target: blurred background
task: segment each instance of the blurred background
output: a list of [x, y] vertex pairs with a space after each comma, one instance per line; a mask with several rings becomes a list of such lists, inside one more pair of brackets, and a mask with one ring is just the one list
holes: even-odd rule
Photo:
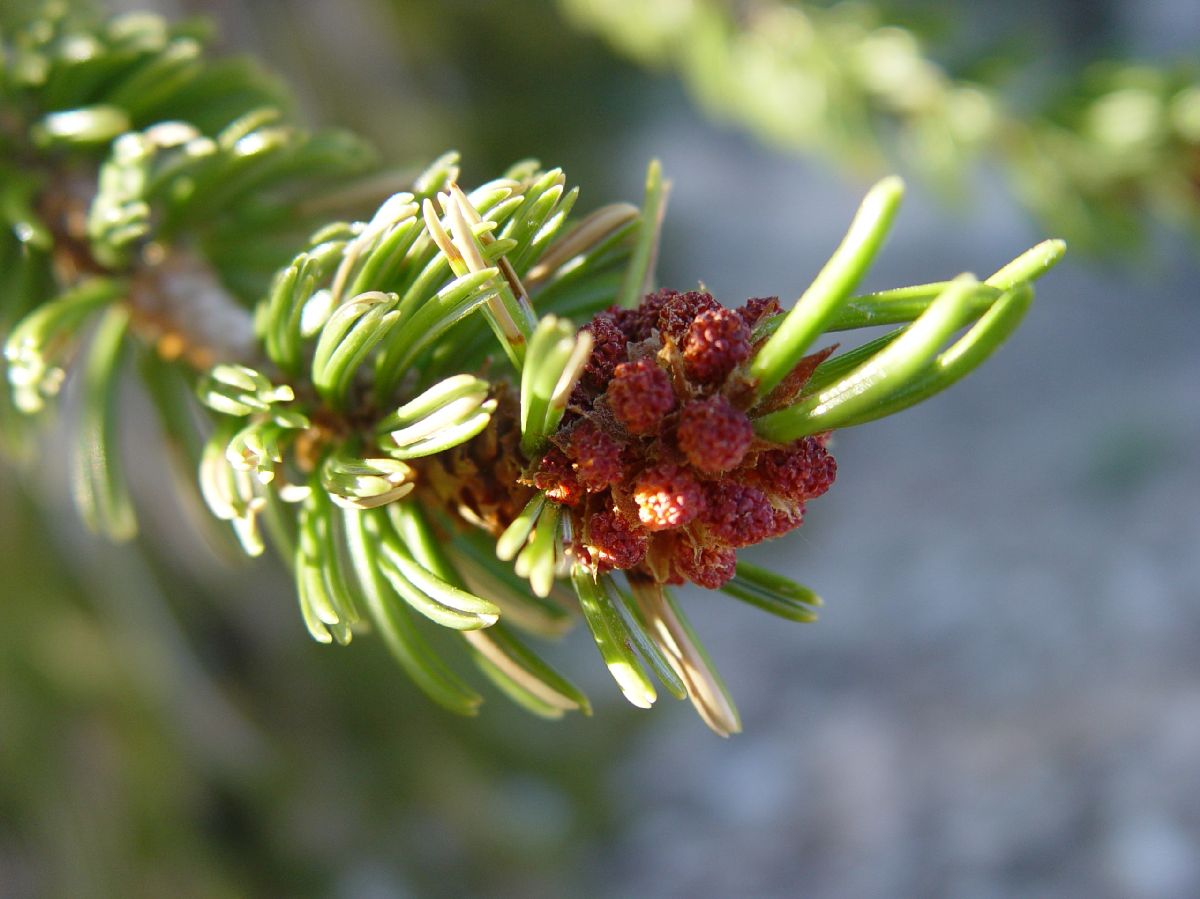
[[[1196, 227], [1149, 222], [1140, 240], [1073, 254], [1043, 282], [1027, 323], [993, 361], [949, 393], [895, 418], [836, 435], [839, 480], [797, 535], [754, 556], [820, 591], [828, 604], [818, 625], [790, 625], [699, 589], [683, 599], [741, 708], [745, 733], [727, 741], [710, 735], [688, 706], [665, 699], [649, 714], [622, 701], [586, 634], [571, 634], [553, 657], [594, 699], [595, 717], [542, 723], [493, 695], [478, 719], [457, 720], [426, 702], [371, 637], [331, 650], [306, 638], [289, 577], [269, 561], [250, 566], [223, 555], [175, 501], [150, 423], [131, 437], [146, 536], [133, 548], [104, 546], [80, 531], [53, 463], [32, 474], [0, 468], [0, 596], [0, 896], [956, 897], [1192, 897], [1200, 895], [1200, 298]], [[702, 281], [727, 304], [766, 294], [794, 300], [835, 246], [876, 166], [766, 145], [741, 128], [703, 113], [676, 73], [646, 70], [552, 1], [382, 0], [146, 3], [115, 5], [213, 17], [227, 50], [253, 52], [295, 87], [311, 121], [361, 131], [398, 165], [417, 165], [452, 146], [463, 151], [466, 181], [489, 178], [515, 159], [535, 155], [584, 187], [580, 209], [639, 196], [647, 160], [660, 156], [673, 183], [658, 280], [681, 290]], [[1101, 57], [1169, 64], [1200, 48], [1200, 8], [1191, 0], [1075, 0], [1022, 4], [905, 0], [873, 14], [928, 36], [928, 53], [951, 69], [989, 54], [1013, 70], [1014, 105]], [[1048, 234], [986, 157], [967, 166], [955, 187], [918, 175], [866, 289], [990, 271]], [[925, 167], [909, 153], [893, 162], [906, 175]]]

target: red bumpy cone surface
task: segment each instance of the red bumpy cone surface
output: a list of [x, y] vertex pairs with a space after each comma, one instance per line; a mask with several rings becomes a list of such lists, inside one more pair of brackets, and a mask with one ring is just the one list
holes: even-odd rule
[[[750, 413], [756, 396], [745, 368], [753, 353], [752, 329], [782, 311], [776, 298], [754, 298], [735, 311], [722, 306], [708, 292], [662, 290], [647, 296], [636, 309], [609, 308], [586, 326], [593, 338], [593, 350], [551, 449], [535, 462], [523, 483], [542, 490], [571, 517], [574, 556], [597, 571], [624, 570], [669, 583], [692, 582], [708, 588], [719, 587], [734, 575], [737, 549], [779, 536], [802, 525], [806, 502], [824, 493], [836, 478], [836, 463], [826, 448], [826, 436], [805, 438], [786, 445], [772, 444], [755, 437]], [[823, 355], [803, 359], [792, 376], [798, 392]]]

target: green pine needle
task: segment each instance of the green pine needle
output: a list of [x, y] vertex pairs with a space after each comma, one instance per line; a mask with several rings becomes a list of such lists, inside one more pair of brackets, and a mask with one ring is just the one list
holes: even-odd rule
[[845, 237], [827, 263], [766, 343], [759, 350], [749, 368], [749, 374], [757, 383], [758, 396], [763, 397], [784, 378], [807, 352], [811, 345], [843, 305], [877, 253], [897, 211], [904, 189], [900, 178], [890, 177], [881, 181], [868, 192]]

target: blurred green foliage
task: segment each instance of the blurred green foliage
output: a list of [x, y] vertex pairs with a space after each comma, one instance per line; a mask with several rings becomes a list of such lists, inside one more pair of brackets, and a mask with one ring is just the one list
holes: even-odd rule
[[642, 64], [680, 76], [696, 102], [714, 118], [736, 124], [770, 144], [790, 151], [823, 155], [848, 170], [875, 169], [897, 158], [947, 189], [958, 190], [971, 170], [986, 161], [1004, 169], [1030, 210], [1054, 233], [1094, 249], [1135, 245], [1152, 219], [1164, 219], [1196, 231], [1200, 218], [1200, 72], [1193, 62], [1167, 67], [1141, 63], [1098, 63], [1075, 75], [1054, 71], [1034, 95], [1005, 79], [990, 83], [984, 65], [963, 66], [978, 77], [958, 77], [936, 61], [915, 32], [889, 23], [879, 8], [859, 2], [830, 6], [769, 0], [741, 4], [717, 0], [558, 0], [566, 15], [579, 26], [603, 36], [617, 50]]

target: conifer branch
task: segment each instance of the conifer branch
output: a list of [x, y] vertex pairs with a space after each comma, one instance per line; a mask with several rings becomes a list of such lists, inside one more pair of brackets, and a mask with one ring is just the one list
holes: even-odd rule
[[[704, 291], [651, 290], [666, 188], [657, 162], [650, 166], [643, 205], [617, 204], [572, 219], [578, 194], [561, 171], [526, 161], [471, 190], [461, 185], [457, 154], [446, 154], [370, 214], [341, 221], [301, 221], [297, 210], [329, 211], [319, 198], [372, 172], [371, 154], [355, 138], [339, 133], [308, 134], [285, 115], [286, 100], [269, 79], [247, 64], [208, 60], [193, 34], [146, 15], [98, 20], [51, 5], [24, 25], [4, 20], [1, 216], [9, 226], [0, 244], [6, 377], [5, 437], [17, 415], [45, 415], [65, 376], [82, 377], [81, 448], [75, 463], [77, 494], [85, 521], [116, 540], [131, 537], [136, 523], [117, 446], [117, 383], [127, 349], [153, 350], [158, 359], [141, 369], [170, 438], [180, 434], [178, 409], [191, 391], [206, 412], [208, 426], [193, 475], [213, 516], [230, 524], [248, 556], [272, 546], [293, 574], [301, 621], [316, 642], [344, 645], [366, 630], [378, 631], [402, 668], [438, 705], [472, 715], [481, 699], [425, 637], [430, 626], [454, 632], [450, 644], [517, 704], [546, 718], [591, 709], [588, 699], [517, 635], [557, 636], [578, 613], [620, 689], [635, 706], [652, 706], [662, 688], [691, 702], [713, 731], [728, 736], [742, 727], [735, 706], [669, 588], [691, 582], [795, 621], [813, 621], [820, 602], [811, 590], [736, 559], [736, 550], [800, 527], [807, 503], [830, 489], [836, 473], [825, 432], [885, 416], [933, 395], [978, 366], [1012, 332], [1033, 297], [1030, 284], [1062, 256], [1061, 242], [1041, 244], [981, 283], [970, 277], [851, 297], [896, 216], [902, 185], [889, 178], [873, 189], [843, 243], [789, 314], [772, 297], [729, 308]], [[827, 331], [900, 324], [893, 334], [840, 355], [813, 347]]]

